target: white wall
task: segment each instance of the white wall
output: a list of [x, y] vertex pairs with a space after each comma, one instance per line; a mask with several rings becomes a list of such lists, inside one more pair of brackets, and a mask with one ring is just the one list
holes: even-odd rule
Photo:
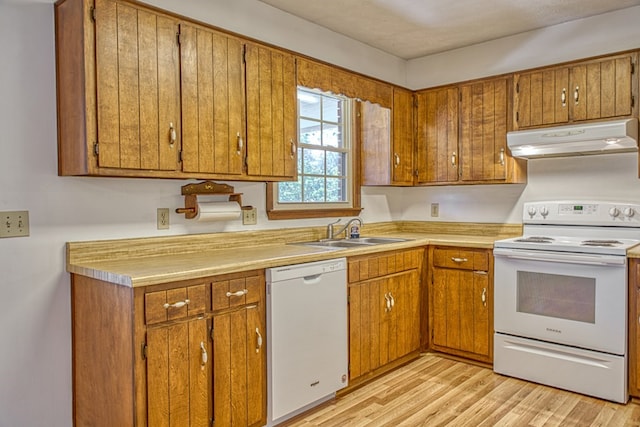
[[[175, 208], [181, 205], [180, 187], [185, 181], [58, 177], [56, 167], [55, 78], [52, 4], [27, 0], [14, 2], [0, 1], [0, 49], [2, 56], [0, 81], [0, 211], [26, 210], [30, 212], [31, 237], [0, 240], [0, 427], [30, 426], [65, 427], [71, 425], [71, 377], [69, 276], [64, 269], [64, 243], [73, 241], [252, 229], [235, 222], [219, 224], [192, 224], [172, 212], [170, 231], [158, 231], [155, 227], [155, 211], [157, 207]], [[581, 172], [582, 164], [553, 160], [532, 162], [529, 186], [460, 187], [404, 189], [368, 188], [363, 190], [364, 220], [370, 222], [397, 219], [426, 219], [424, 208], [432, 199], [440, 203], [442, 220], [516, 221], [518, 206], [524, 196], [538, 198], [550, 186], [557, 191], [553, 176], [563, 176], [564, 193], [578, 192], [582, 194], [589, 188], [598, 188], [598, 195], [605, 194], [609, 185], [621, 197], [626, 191], [637, 197], [634, 156], [613, 157], [607, 163], [594, 160], [587, 164], [593, 175]], [[186, 0], [181, 2], [158, 0], [152, 3], [240, 32], [400, 84], [404, 82], [404, 62], [320, 28], [303, 24], [295, 18], [273, 10], [254, 0]], [[325, 220], [267, 222], [264, 212], [264, 183], [230, 183], [244, 195], [243, 201], [259, 207], [259, 228], [324, 224]], [[428, 65], [421, 71], [427, 77], [441, 68]], [[565, 179], [568, 167], [583, 178]], [[600, 31], [600, 39], [606, 44], [609, 31]], [[571, 57], [571, 51], [560, 50], [557, 57]], [[549, 46], [534, 46], [532, 52], [544, 52]], [[485, 73], [486, 68], [480, 63], [477, 73]], [[457, 207], [465, 214], [452, 214]]]

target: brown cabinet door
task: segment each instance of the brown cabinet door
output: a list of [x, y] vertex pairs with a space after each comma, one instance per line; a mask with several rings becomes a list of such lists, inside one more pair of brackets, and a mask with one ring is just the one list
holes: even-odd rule
[[249, 43], [245, 45], [246, 56], [247, 140], [246, 144], [247, 156], [247, 175], [263, 177], [268, 180], [291, 179], [296, 177], [297, 141], [297, 92], [294, 55]]
[[414, 150], [413, 103], [413, 95], [411, 91], [398, 88], [394, 88], [393, 93], [392, 143], [393, 147], [391, 160], [392, 164], [392, 184], [397, 185], [412, 185], [414, 168], [413, 164]]
[[395, 324], [393, 329], [395, 332], [393, 338], [390, 342], [390, 349], [389, 353], [392, 359], [397, 359], [419, 349], [420, 343], [420, 283], [418, 270], [411, 270], [390, 277], [389, 289], [392, 303], [392, 313]]
[[211, 417], [211, 380], [211, 354], [207, 323], [205, 318], [154, 328], [147, 329], [147, 390], [148, 422], [149, 426], [189, 426], [193, 427], [207, 425]]
[[242, 60], [243, 46], [240, 40], [202, 27], [191, 26], [183, 23], [180, 27], [181, 78], [182, 86], [181, 100], [182, 104], [182, 159], [184, 172], [199, 172], [226, 175], [240, 175], [242, 171], [242, 161], [244, 153], [245, 126], [244, 109], [244, 72]]
[[460, 149], [461, 177], [462, 181], [485, 181], [506, 180], [507, 149], [506, 144], [508, 105], [508, 77], [498, 79], [488, 80], [466, 85], [460, 86], [460, 138], [459, 143]]
[[95, 7], [97, 124], [98, 162], [99, 167], [127, 169], [162, 170], [174, 171], [178, 169], [178, 153], [180, 149], [180, 69], [177, 39], [178, 23], [173, 19], [129, 4], [106, 0], [96, 0]]
[[570, 99], [572, 120], [577, 121], [632, 115], [632, 58], [629, 54], [625, 56], [602, 60], [574, 66], [570, 69], [571, 89]]
[[432, 268], [432, 286], [430, 295], [431, 343], [432, 347], [437, 350], [485, 362], [490, 362], [492, 357], [492, 328], [490, 320], [492, 292], [488, 272], [440, 268]]
[[375, 279], [349, 285], [349, 352], [350, 380], [353, 380], [372, 371], [381, 366], [380, 355], [380, 347], [387, 342], [381, 331], [381, 317], [384, 309], [381, 300], [381, 290], [384, 279]]
[[249, 289], [246, 298], [256, 301], [230, 311], [226, 310], [213, 316], [213, 385], [214, 397], [213, 412], [216, 425], [233, 426], [260, 426], [266, 424], [266, 338], [264, 292], [264, 276], [259, 279], [261, 292], [255, 292], [251, 284], [256, 280], [255, 276], [245, 278]]
[[443, 88], [418, 92], [417, 97], [418, 104], [416, 117], [418, 130], [416, 143], [417, 147], [417, 166], [419, 183], [433, 183], [454, 182], [458, 180], [458, 163], [459, 159], [458, 144], [458, 114], [459, 92], [457, 87]]
[[361, 173], [360, 172], [362, 185], [387, 185], [391, 184], [392, 176], [392, 171], [391, 110], [382, 106], [368, 102], [359, 102], [358, 105], [359, 126], [361, 135], [360, 141]]
[[561, 67], [515, 75], [515, 96], [514, 107], [516, 127], [521, 129], [539, 126], [565, 123], [569, 122], [569, 68]]

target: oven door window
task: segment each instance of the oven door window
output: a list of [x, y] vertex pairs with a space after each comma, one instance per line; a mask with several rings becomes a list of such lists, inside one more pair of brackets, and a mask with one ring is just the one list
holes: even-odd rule
[[577, 321], [594, 324], [596, 315], [596, 280], [592, 278], [524, 271], [517, 271], [517, 312], [569, 320]]

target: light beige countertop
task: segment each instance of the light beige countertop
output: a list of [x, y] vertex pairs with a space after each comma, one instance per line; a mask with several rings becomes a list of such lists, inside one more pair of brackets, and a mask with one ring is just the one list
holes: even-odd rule
[[520, 225], [434, 223], [401, 222], [369, 225], [363, 229], [362, 236], [400, 237], [413, 240], [364, 247], [332, 249], [301, 245], [294, 242], [314, 241], [323, 237], [324, 227], [296, 229], [270, 230], [149, 238], [67, 243], [67, 272], [129, 287], [145, 286], [206, 277], [221, 274], [360, 255], [431, 245], [441, 245], [491, 249], [495, 240], [520, 234]]
[[632, 248], [627, 251], [627, 257], [630, 258], [640, 258], [640, 245], [638, 245]]

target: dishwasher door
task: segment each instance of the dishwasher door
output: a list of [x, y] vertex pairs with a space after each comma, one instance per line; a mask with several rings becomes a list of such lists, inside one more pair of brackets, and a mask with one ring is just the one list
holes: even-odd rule
[[282, 421], [333, 395], [338, 390], [348, 385], [348, 322], [346, 258], [332, 260], [267, 269], [267, 308], [269, 377], [268, 381], [269, 421]]

